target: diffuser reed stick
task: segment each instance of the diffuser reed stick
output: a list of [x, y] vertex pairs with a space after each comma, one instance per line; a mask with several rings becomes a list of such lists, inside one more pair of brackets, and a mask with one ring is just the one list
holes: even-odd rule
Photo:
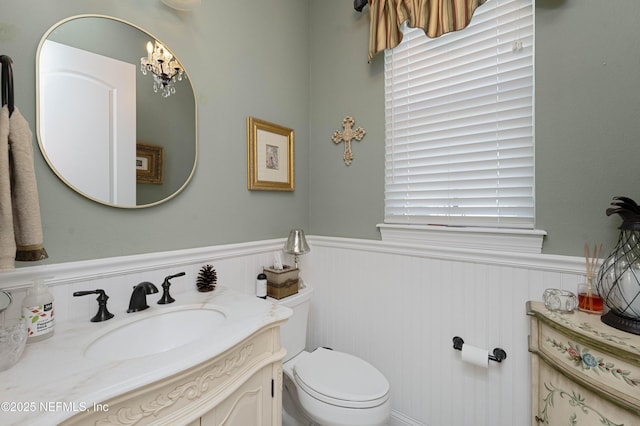
[[[586, 242], [584, 246], [586, 271], [586, 293], [584, 296], [579, 293], [579, 308], [587, 311], [594, 312], [602, 310], [602, 302], [599, 296], [593, 294], [593, 280], [597, 270], [598, 261], [602, 252], [602, 244], [598, 245], [594, 245], [592, 254], [590, 251], [589, 246]], [[594, 306], [594, 301], [596, 302], [596, 306]]]

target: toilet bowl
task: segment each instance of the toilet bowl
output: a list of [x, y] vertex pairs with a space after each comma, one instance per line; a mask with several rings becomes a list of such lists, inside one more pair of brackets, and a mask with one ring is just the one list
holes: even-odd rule
[[380, 426], [388, 424], [390, 413], [389, 383], [382, 373], [369, 363], [360, 358], [350, 354], [321, 347], [309, 352], [304, 349], [309, 306], [313, 289], [307, 286], [296, 295], [279, 300], [271, 300], [275, 303], [281, 303], [293, 309], [294, 313], [281, 329], [281, 342], [288, 352], [283, 364], [284, 379], [283, 396], [283, 426], [309, 426], [313, 425], [332, 426]]
[[387, 425], [390, 413], [389, 384], [385, 377], [369, 363], [352, 355], [324, 348], [319, 348], [312, 352], [303, 351], [284, 364], [285, 384], [283, 399], [288, 399], [284, 405], [285, 411], [293, 405], [296, 411], [287, 414], [298, 419], [298, 423], [292, 422], [288, 424], [283, 421], [284, 426], [295, 425], [307, 425], [316, 424], [326, 426], [370, 426]]

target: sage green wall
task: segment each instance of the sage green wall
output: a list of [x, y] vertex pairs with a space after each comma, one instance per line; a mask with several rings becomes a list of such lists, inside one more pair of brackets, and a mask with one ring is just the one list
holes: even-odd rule
[[[361, 14], [353, 9], [353, 2], [338, 0], [324, 0], [310, 2], [310, 59], [311, 63], [310, 108], [311, 115], [309, 144], [310, 160], [310, 230], [312, 234], [319, 235], [375, 239], [380, 239], [376, 225], [384, 220], [384, 70], [382, 56], [377, 57], [371, 64], [367, 63], [369, 21], [367, 6]], [[343, 161], [344, 143], [337, 145], [331, 140], [334, 131], [343, 130], [342, 121], [346, 115], [355, 119], [354, 127], [364, 127], [366, 134], [361, 142], [352, 141], [353, 161], [348, 167]]]
[[[615, 245], [620, 219], [604, 215], [614, 195], [625, 195], [640, 201], [640, 87], [637, 82], [640, 71], [640, 25], [640, 3], [636, 0], [536, 0], [536, 206], [537, 228], [548, 231], [542, 251], [549, 254], [582, 255], [584, 243], [604, 243], [606, 252]], [[384, 108], [383, 53], [376, 56], [370, 65], [366, 60], [369, 24], [367, 7], [363, 15], [353, 10], [352, 2], [341, 0], [325, 0], [310, 2], [311, 62], [310, 111], [310, 231], [314, 234], [376, 239], [380, 238], [375, 225], [384, 219]], [[348, 168], [342, 161], [342, 147], [334, 146], [330, 138], [345, 115], [350, 115], [368, 132], [362, 142], [354, 142], [354, 162]]]
[[596, 0], [538, 0], [536, 11], [536, 198], [538, 226], [549, 233], [544, 252], [581, 255], [584, 242], [604, 242], [609, 251], [615, 243], [621, 221], [618, 217], [608, 217], [604, 214], [613, 196], [626, 195], [640, 202], [640, 88], [637, 81], [640, 74], [640, 2], [633, 0], [600, 1]]
[[[375, 239], [380, 237], [375, 225], [383, 220], [384, 188], [384, 164], [383, 55], [378, 55], [370, 65], [366, 60], [369, 21], [367, 8], [363, 14], [353, 11], [352, 2], [341, 0], [204, 1], [195, 13], [178, 13], [152, 0], [0, 0], [0, 53], [13, 57], [15, 64], [16, 103], [30, 123], [35, 124], [35, 53], [41, 35], [57, 21], [75, 14], [100, 13], [130, 21], [155, 34], [180, 56], [194, 83], [198, 99], [200, 158], [194, 181], [177, 198], [151, 209], [121, 210], [92, 203], [66, 188], [49, 170], [38, 152], [35, 158], [46, 244], [52, 263], [282, 237], [294, 226], [305, 227], [310, 234]], [[640, 102], [636, 81], [640, 68], [638, 51], [640, 3], [635, 0], [536, 0], [536, 187], [537, 227], [549, 232], [543, 249], [545, 253], [581, 255], [583, 242], [603, 242], [609, 249], [615, 241], [619, 220], [603, 215], [613, 195], [625, 195], [639, 200], [640, 170], [637, 166]], [[250, 115], [295, 128], [296, 189], [295, 193], [249, 192], [246, 188], [246, 117]], [[354, 162], [346, 167], [342, 159], [343, 146], [332, 143], [331, 136], [348, 114], [368, 132], [362, 142], [353, 142]]]
[[[51, 257], [46, 262], [53, 263], [283, 237], [295, 226], [308, 227], [308, 163], [309, 105], [308, 2], [297, 0], [227, 1], [207, 0], [193, 13], [176, 12], [156, 0], [0, 0], [0, 54], [10, 55], [14, 61], [16, 104], [35, 130], [35, 55], [40, 38], [51, 25], [66, 17], [85, 13], [110, 15], [136, 24], [163, 40], [179, 57], [189, 73], [197, 94], [199, 134], [199, 163], [192, 183], [177, 197], [157, 207], [129, 210], [107, 207], [87, 200], [67, 188], [48, 168], [38, 151], [35, 158], [46, 247]], [[246, 119], [252, 116], [295, 128], [296, 190], [292, 193], [247, 191], [247, 145]], [[142, 45], [141, 56], [147, 53]]]

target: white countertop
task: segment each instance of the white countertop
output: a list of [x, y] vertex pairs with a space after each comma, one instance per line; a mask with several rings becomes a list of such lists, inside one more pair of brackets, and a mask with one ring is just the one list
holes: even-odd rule
[[[84, 322], [69, 322], [56, 324], [55, 335], [43, 341], [27, 344], [20, 361], [11, 368], [0, 373], [0, 422], [3, 426], [14, 425], [53, 425], [71, 417], [81, 411], [108, 399], [164, 378], [199, 364], [229, 349], [261, 328], [290, 317], [293, 311], [283, 306], [223, 287], [209, 293], [181, 294], [173, 304], [165, 305], [149, 304], [150, 308], [144, 311], [128, 314], [120, 314], [106, 322], [92, 323], [88, 319]], [[140, 319], [164, 309], [174, 309], [178, 306], [214, 307], [226, 315], [226, 320], [210, 339], [202, 340], [159, 354], [121, 361], [97, 361], [84, 356], [85, 349], [97, 336], [115, 325]]]

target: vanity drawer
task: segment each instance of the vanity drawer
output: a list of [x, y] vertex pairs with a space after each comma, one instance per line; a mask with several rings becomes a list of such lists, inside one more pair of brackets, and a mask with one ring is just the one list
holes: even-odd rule
[[[540, 302], [528, 302], [527, 313], [530, 317], [529, 351], [531, 355], [532, 403], [532, 425], [543, 424], [565, 424], [567, 420], [583, 416], [587, 411], [600, 413], [598, 419], [618, 419], [611, 424], [640, 425], [640, 336], [617, 330], [601, 322], [600, 316], [577, 311], [568, 314], [550, 311]], [[584, 407], [583, 412], [571, 411], [576, 407]], [[582, 419], [590, 425], [595, 418]], [[561, 423], [548, 422], [546, 416]], [[630, 424], [628, 418], [634, 419]]]
[[578, 425], [582, 426], [623, 425], [627, 426], [638, 425], [639, 420], [636, 414], [620, 407], [603, 398], [597, 393], [590, 390], [571, 380], [545, 362], [540, 362], [538, 388], [536, 389], [539, 396], [537, 413], [534, 417], [532, 424], [539, 425]]
[[618, 399], [625, 405], [629, 404], [640, 409], [640, 367], [610, 352], [597, 348], [589, 341], [578, 336], [569, 336], [542, 322], [539, 332], [538, 351], [548, 363], [554, 365], [568, 376], [588, 387], [595, 387]]

